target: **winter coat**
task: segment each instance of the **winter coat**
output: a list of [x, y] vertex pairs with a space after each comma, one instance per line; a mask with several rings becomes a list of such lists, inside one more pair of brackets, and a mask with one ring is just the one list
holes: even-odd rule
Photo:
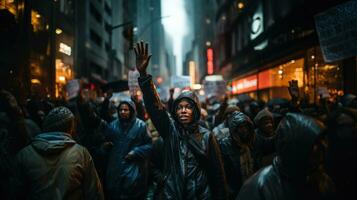
[[[321, 196], [307, 185], [306, 178], [309, 170], [309, 158], [312, 148], [322, 131], [322, 126], [314, 120], [303, 115], [288, 113], [279, 126], [277, 132], [277, 139], [276, 143], [277, 151], [277, 155], [274, 160], [273, 164], [262, 169], [245, 182], [237, 198], [239, 200], [261, 200], [259, 199], [270, 200], [321, 199]], [[326, 181], [323, 185], [328, 185], [329, 181]], [[324, 174], [320, 177], [326, 177]]]
[[37, 135], [30, 144], [18, 153], [17, 160], [22, 180], [25, 186], [28, 191], [24, 191], [28, 199], [103, 199], [103, 194], [101, 185], [91, 157], [86, 149], [75, 142], [69, 134], [58, 132], [49, 132]]
[[[272, 151], [273, 147], [272, 141], [265, 141], [255, 135], [253, 123], [248, 116], [240, 112], [235, 111], [232, 115], [228, 122], [228, 136], [220, 140], [220, 146], [224, 163], [224, 166], [229, 186], [230, 192], [230, 198], [233, 199], [237, 196], [242, 185], [246, 178], [250, 176], [260, 168], [260, 164], [261, 156], [268, 153]], [[246, 125], [251, 135], [249, 137], [249, 142], [240, 144], [234, 141], [230, 132], [235, 129], [242, 124]], [[242, 162], [246, 163], [250, 161], [252, 166], [248, 165], [244, 165], [249, 168], [245, 176], [242, 173]], [[249, 151], [250, 158], [242, 156], [242, 151], [248, 153], [247, 150]], [[245, 145], [247, 149], [244, 148], [240, 145]]]
[[213, 134], [208, 130], [198, 126], [198, 122], [200, 118], [200, 111], [198, 99], [192, 92], [183, 92], [173, 103], [172, 109], [175, 109], [178, 103], [183, 99], [188, 100], [193, 106], [194, 121], [189, 129], [182, 127], [178, 122], [174, 114], [172, 119], [162, 104], [156, 91], [150, 75], [143, 77], [139, 77], [139, 83], [142, 90], [146, 108], [154, 124], [163, 140], [163, 171], [164, 177], [163, 199], [173, 199], [177, 200], [188, 199], [227, 199], [227, 193], [225, 177], [220, 154], [219, 147]]
[[[110, 153], [108, 164], [107, 173], [105, 182], [106, 182], [105, 186], [108, 193], [108, 197], [111, 199], [123, 198], [130, 199], [139, 198], [146, 194], [147, 190], [148, 174], [148, 159], [152, 150], [152, 143], [145, 122], [135, 117], [135, 106], [132, 101], [128, 100], [129, 101], [122, 101], [119, 105], [126, 102], [129, 106], [132, 114], [130, 121], [126, 122], [122, 122], [119, 118], [108, 124], [103, 119], [101, 126], [103, 127], [106, 138], [113, 143], [113, 147]], [[130, 151], [134, 151], [134, 160], [127, 161], [125, 157]]]

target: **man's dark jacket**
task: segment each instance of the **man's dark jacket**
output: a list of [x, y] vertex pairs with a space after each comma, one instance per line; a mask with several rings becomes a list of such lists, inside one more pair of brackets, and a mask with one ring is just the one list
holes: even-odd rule
[[180, 101], [184, 99], [190, 102], [194, 107], [194, 121], [189, 128], [183, 128], [178, 122], [176, 118], [172, 119], [164, 107], [161, 103], [150, 75], [143, 77], [139, 77], [139, 83], [142, 90], [146, 108], [153, 122], [164, 142], [163, 147], [163, 173], [165, 177], [163, 191], [164, 195], [164, 199], [174, 199], [178, 200], [187, 199], [227, 199], [227, 190], [225, 177], [219, 147], [215, 138], [208, 130], [198, 126], [198, 122], [200, 118], [200, 108], [197, 96], [190, 92], [183, 92], [173, 103], [173, 109], [175, 109]]

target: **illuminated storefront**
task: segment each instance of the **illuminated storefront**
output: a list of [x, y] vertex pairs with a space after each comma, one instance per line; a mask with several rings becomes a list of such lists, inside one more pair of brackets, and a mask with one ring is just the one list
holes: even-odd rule
[[287, 87], [289, 86], [289, 81], [294, 80], [298, 80], [298, 85], [301, 90], [309, 100], [311, 102], [315, 102], [319, 99], [321, 94], [319, 91], [328, 91], [330, 97], [336, 97], [336, 95], [343, 95], [343, 76], [340, 63], [325, 63], [320, 52], [318, 46], [305, 51], [306, 54], [299, 58], [287, 61], [269, 68], [263, 68], [261, 69], [236, 78], [232, 82], [232, 93], [235, 95], [247, 94], [251, 97], [256, 99], [258, 98], [267, 101], [270, 99], [280, 97], [289, 99], [290, 97]]

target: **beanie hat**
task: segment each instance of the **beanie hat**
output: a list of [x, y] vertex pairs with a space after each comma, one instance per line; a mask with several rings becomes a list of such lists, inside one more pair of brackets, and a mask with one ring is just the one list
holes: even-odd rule
[[73, 113], [67, 108], [62, 106], [60, 107], [58, 107], [51, 110], [45, 118], [43, 122], [43, 131], [62, 131], [64, 132], [69, 130], [65, 130], [66, 128], [68, 129], [73, 121], [74, 121], [74, 117]]

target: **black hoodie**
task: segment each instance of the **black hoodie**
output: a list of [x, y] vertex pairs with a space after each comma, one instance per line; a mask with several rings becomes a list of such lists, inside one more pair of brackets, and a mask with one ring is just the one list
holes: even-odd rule
[[310, 187], [307, 186], [307, 177], [310, 169], [309, 160], [312, 150], [313, 145], [317, 142], [323, 130], [323, 126], [315, 120], [309, 117], [299, 114], [288, 113], [279, 125], [277, 132], [277, 141], [276, 146], [277, 150], [277, 154], [272, 165], [262, 169], [245, 182], [237, 198], [240, 200], [258, 200], [262, 199], [267, 200], [277, 200], [320, 199], [323, 197], [315, 191], [312, 191]]

